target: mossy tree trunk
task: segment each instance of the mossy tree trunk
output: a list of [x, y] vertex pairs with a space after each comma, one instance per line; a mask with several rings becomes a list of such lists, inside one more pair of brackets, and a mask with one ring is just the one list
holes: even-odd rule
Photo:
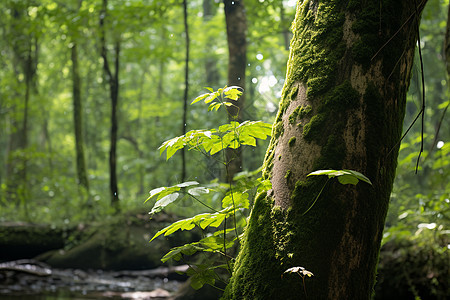
[[[380, 0], [360, 1], [310, 1], [298, 1], [286, 79], [270, 145], [265, 158], [263, 176], [271, 180], [273, 189], [257, 196], [235, 265], [233, 275], [224, 295], [224, 299], [369, 299], [375, 282], [377, 260], [396, 167], [406, 99], [417, 36], [419, 15], [426, 1], [406, 1]], [[305, 177], [310, 172], [322, 169], [349, 169], [358, 171], [369, 177], [373, 184], [341, 185], [334, 179], [328, 180], [322, 176]], [[301, 266], [315, 274], [302, 280], [297, 274], [282, 274], [287, 268]], [[309, 209], [325, 184], [323, 191], [313, 207]]]

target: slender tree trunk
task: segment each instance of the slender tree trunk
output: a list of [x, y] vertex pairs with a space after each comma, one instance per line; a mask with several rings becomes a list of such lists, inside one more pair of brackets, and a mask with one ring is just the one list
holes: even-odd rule
[[79, 73], [77, 44], [74, 41], [71, 50], [72, 69], [73, 91], [73, 110], [74, 124], [76, 152], [76, 162], [77, 178], [79, 185], [83, 187], [88, 194], [89, 192], [89, 185], [86, 170], [86, 165], [85, 161], [84, 148], [82, 112], [81, 87], [81, 83]]
[[[216, 89], [219, 87], [219, 82], [220, 78], [219, 73], [217, 67], [217, 59], [213, 53], [208, 52], [206, 55], [204, 68], [205, 66], [206, 86]], [[214, 0], [203, 0], [203, 22], [205, 27], [208, 26], [208, 22], [216, 15], [217, 10], [214, 4]], [[207, 39], [208, 41], [215, 37], [208, 34]]]
[[[373, 288], [381, 239], [396, 167], [406, 101], [418, 30], [418, 15], [426, 1], [417, 1], [419, 7], [415, 8], [414, 1], [327, 1], [299, 1], [293, 27], [294, 35], [291, 46], [286, 79], [270, 145], [265, 158], [263, 176], [272, 181], [272, 189], [259, 195], [256, 199], [235, 265], [233, 275], [224, 295], [226, 299], [370, 299]], [[358, 171], [368, 176], [373, 184], [341, 185], [334, 179], [328, 180], [322, 176], [307, 176], [310, 172], [323, 169], [349, 169]], [[315, 275], [311, 278], [283, 272], [291, 267], [303, 267]]]
[[[6, 171], [6, 198], [17, 205], [23, 203], [27, 215], [27, 210], [26, 206], [29, 195], [27, 179], [27, 172], [28, 156], [26, 152], [28, 145], [28, 130], [30, 98], [32, 93], [34, 79], [36, 72], [38, 49], [38, 42], [32, 31], [29, 31], [29, 23], [27, 11], [28, 5], [21, 3], [12, 3], [11, 9], [12, 17], [11, 35], [14, 58], [14, 67], [18, 80], [18, 85], [25, 84], [25, 90], [23, 94], [23, 104], [15, 107], [14, 110], [22, 109], [22, 117], [18, 118], [14, 117], [11, 123], [13, 130], [9, 138]], [[23, 75], [23, 82], [19, 79]]]
[[118, 37], [114, 45], [115, 60], [114, 61], [114, 74], [111, 70], [108, 59], [106, 45], [105, 28], [105, 17], [106, 19], [108, 0], [103, 0], [103, 5], [100, 17], [100, 23], [101, 55], [103, 59], [105, 72], [109, 82], [111, 106], [111, 118], [110, 141], [109, 161], [110, 175], [111, 206], [118, 212], [120, 210], [117, 174], [117, 150], [118, 128], [118, 122], [117, 113], [119, 93], [119, 83], [120, 53], [120, 41]]
[[445, 39], [444, 48], [446, 62], [448, 78], [450, 79], [450, 6], [449, 4], [448, 11], [448, 15], [447, 22]]
[[[247, 62], [246, 57], [247, 46], [246, 37], [247, 26], [245, 9], [243, 0], [224, 0], [224, 4], [227, 36], [229, 54], [228, 71], [228, 86], [239, 86], [245, 89], [245, 71]], [[237, 149], [226, 149], [227, 171], [227, 182], [232, 182], [234, 175], [242, 170], [242, 152], [241, 147]], [[242, 121], [242, 115], [245, 103], [245, 98], [243, 94], [240, 99], [236, 102], [236, 106], [227, 107], [228, 114], [230, 120]]]
[[286, 26], [285, 28], [284, 24], [286, 24], [285, 8], [284, 7], [283, 1], [281, 1], [280, 4], [280, 20], [282, 25], [283, 23], [283, 31], [282, 31], [285, 49], [288, 50], [289, 50], [290, 39], [291, 35], [288, 27]]
[[[72, 73], [72, 78], [73, 86], [72, 84], [73, 107], [74, 129], [75, 141], [76, 161], [77, 179], [78, 183], [82, 188], [83, 192], [86, 193], [88, 203], [89, 199], [89, 184], [87, 176], [84, 147], [83, 128], [83, 109], [81, 95], [81, 81], [79, 72], [78, 47], [76, 35], [78, 30], [76, 29], [73, 35], [74, 35], [71, 49]], [[77, 10], [82, 6], [82, 0], [79, 0]]]
[[[183, 109], [182, 128], [182, 132], [183, 136], [186, 133], [187, 121], [188, 99], [189, 85], [189, 66], [190, 44], [189, 32], [188, 19], [188, 15], [187, 0], [183, 0], [184, 30], [185, 28], [185, 83], [184, 96]], [[181, 182], [184, 182], [186, 178], [186, 155], [185, 148], [182, 148], [181, 151], [182, 164], [181, 177]]]

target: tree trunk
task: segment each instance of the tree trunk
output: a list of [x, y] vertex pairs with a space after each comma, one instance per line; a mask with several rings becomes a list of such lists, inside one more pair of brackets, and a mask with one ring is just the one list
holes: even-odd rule
[[[33, 31], [30, 31], [30, 23], [27, 11], [28, 7], [26, 4], [15, 3], [11, 3], [12, 22], [11, 29], [12, 46], [14, 55], [14, 68], [19, 85], [25, 85], [23, 94], [17, 97], [23, 97], [23, 104], [17, 105], [12, 109], [17, 110], [22, 109], [22, 114], [18, 113], [11, 121], [13, 130], [9, 137], [6, 170], [6, 197], [8, 201], [15, 202], [18, 206], [21, 202], [25, 207], [25, 213], [27, 214], [26, 204], [29, 197], [28, 193], [27, 172], [28, 156], [26, 152], [28, 145], [28, 129], [30, 100], [37, 68], [38, 43]], [[18, 94], [22, 92], [17, 91]]]
[[[419, 14], [426, 1], [421, 1], [416, 9], [413, 1], [311, 1], [299, 1], [293, 26], [294, 35], [292, 39], [286, 79], [270, 145], [265, 158], [263, 177], [272, 181], [272, 189], [259, 195], [255, 202], [231, 279], [224, 295], [225, 299], [342, 299], [369, 299], [373, 288], [381, 239], [396, 167], [408, 86], [417, 37]], [[358, 171], [369, 177], [373, 184], [341, 185], [335, 179], [328, 180], [322, 176], [305, 177], [310, 172], [322, 169], [349, 169]], [[299, 266], [303, 267], [315, 275], [303, 279], [296, 274], [282, 274], [286, 269]]]
[[[208, 52], [206, 55], [204, 69], [205, 67], [205, 78], [206, 86], [211, 87], [215, 90], [219, 87], [220, 76], [217, 67], [217, 58], [214, 52]], [[213, 0], [203, 0], [203, 21], [206, 29], [209, 21], [216, 15], [217, 10]], [[214, 39], [214, 36], [207, 30], [207, 41]]]
[[110, 142], [109, 160], [110, 178], [111, 205], [117, 212], [120, 210], [118, 185], [117, 178], [117, 152], [118, 126], [118, 121], [117, 114], [119, 91], [120, 44], [119, 38], [118, 37], [114, 45], [115, 58], [114, 63], [114, 74], [111, 70], [108, 59], [107, 53], [105, 31], [105, 20], [107, 12], [108, 0], [103, 0], [103, 5], [100, 17], [100, 28], [101, 50], [101, 54], [104, 63], [103, 67], [109, 82], [111, 106], [111, 119]]
[[[239, 86], [245, 89], [245, 71], [247, 62], [246, 59], [246, 52], [247, 48], [246, 37], [247, 26], [245, 9], [243, 0], [224, 0], [224, 4], [227, 36], [229, 54], [228, 71], [228, 86]], [[235, 174], [242, 171], [242, 152], [241, 147], [237, 149], [226, 149], [227, 171], [227, 182], [231, 182]], [[245, 103], [245, 98], [243, 94], [240, 99], [236, 102], [236, 106], [227, 107], [228, 115], [230, 120], [242, 121], [242, 115]]]
[[450, 6], [449, 4], [448, 10], [448, 14], [446, 30], [445, 41], [444, 47], [445, 57], [447, 69], [448, 78], [450, 79]]
[[[185, 36], [185, 85], [183, 103], [182, 129], [182, 135], [186, 134], [187, 120], [188, 101], [189, 85], [189, 53], [190, 41], [189, 36], [188, 15], [187, 0], [183, 0], [183, 9]], [[180, 150], [181, 152], [182, 165], [181, 176], [181, 182], [184, 182], [186, 178], [186, 152], [184, 147]]]
[[[73, 32], [73, 41], [71, 49], [72, 73], [72, 80], [73, 84], [72, 88], [73, 104], [74, 129], [75, 141], [76, 161], [77, 179], [78, 183], [82, 188], [82, 192], [86, 194], [88, 203], [89, 201], [89, 184], [87, 176], [85, 158], [83, 131], [83, 114], [81, 94], [81, 81], [79, 72], [77, 39], [78, 29]], [[82, 0], [79, 0], [77, 10], [79, 10], [82, 4]]]
[[81, 91], [81, 86], [79, 73], [78, 60], [78, 56], [77, 45], [74, 41], [71, 50], [72, 69], [73, 91], [73, 104], [74, 126], [75, 139], [76, 151], [76, 164], [78, 184], [84, 188], [85, 192], [89, 193], [89, 185], [86, 172], [86, 167], [84, 151], [84, 143], [82, 125], [83, 127], [82, 114], [82, 103], [80, 89]]
[[291, 34], [288, 27], [283, 25], [286, 24], [286, 19], [287, 21], [285, 14], [285, 10], [283, 1], [281, 1], [280, 4], [280, 21], [283, 26], [282, 29], [283, 29], [282, 34], [283, 36], [284, 46], [286, 50], [289, 50], [289, 46], [290, 42]]

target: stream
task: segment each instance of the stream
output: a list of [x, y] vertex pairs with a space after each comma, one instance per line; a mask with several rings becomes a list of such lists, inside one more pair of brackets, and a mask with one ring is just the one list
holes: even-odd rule
[[174, 272], [183, 272], [186, 268], [185, 265], [171, 268], [163, 267], [151, 270], [131, 271], [86, 271], [70, 269], [47, 269], [48, 274], [40, 275], [14, 270], [0, 270], [0, 300], [53, 300], [98, 299], [173, 299], [173, 295], [178, 289], [185, 278]]

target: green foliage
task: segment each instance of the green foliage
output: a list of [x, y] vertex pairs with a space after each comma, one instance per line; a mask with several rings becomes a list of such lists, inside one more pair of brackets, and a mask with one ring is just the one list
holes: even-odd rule
[[339, 183], [343, 184], [343, 185], [347, 184], [351, 184], [356, 185], [359, 181], [360, 180], [372, 185], [371, 181], [365, 176], [359, 172], [351, 170], [319, 170], [311, 173], [306, 176], [311, 176], [326, 175], [329, 177], [327, 178], [332, 178], [337, 177]]
[[[75, 223], [85, 220], [109, 218], [108, 158], [110, 107], [104, 100], [108, 96], [108, 89], [98, 49], [101, 1], [53, 0], [16, 1], [0, 1], [0, 36], [4, 42], [0, 44], [0, 127], [3, 131], [0, 135], [0, 183], [1, 221], [29, 221], [39, 223]], [[108, 49], [113, 48], [115, 40], [121, 42], [120, 62], [119, 125], [117, 152], [117, 167], [121, 204], [124, 212], [142, 206], [141, 198], [146, 197], [146, 184], [151, 181], [152, 187], [168, 186], [178, 183], [179, 157], [173, 157], [168, 163], [157, 152], [145, 150], [156, 148], [167, 138], [179, 135], [181, 110], [180, 85], [184, 78], [184, 64], [179, 58], [185, 55], [181, 7], [174, 1], [109, 1], [107, 17], [105, 21], [105, 35]], [[281, 3], [247, 3], [249, 49], [246, 87], [249, 91], [246, 98], [245, 114], [250, 119], [271, 122], [285, 74], [285, 64], [288, 53], [284, 46], [285, 38], [279, 32], [288, 31], [294, 9], [293, 5], [284, 6], [284, 16], [280, 22]], [[200, 90], [202, 82], [217, 89], [218, 83], [226, 80], [227, 44], [223, 6], [211, 0], [211, 11], [207, 14], [200, 0], [189, 3], [189, 23], [191, 43], [190, 91]], [[74, 165], [75, 142], [73, 134], [72, 76], [71, 49], [76, 42], [78, 50], [87, 174], [90, 185], [89, 196], [78, 186]], [[20, 57], [25, 58], [30, 48], [36, 59], [36, 72], [29, 101], [28, 148], [15, 151], [12, 146], [20, 141], [17, 134], [23, 127], [25, 78]], [[189, 153], [186, 169], [192, 180], [203, 182], [222, 175], [222, 165], [211, 158]], [[214, 128], [224, 120], [224, 111], [204, 117], [204, 107], [194, 105], [189, 110], [187, 128]], [[16, 186], [16, 199], [29, 194], [29, 202], [20, 201], [17, 207], [6, 192], [8, 178], [19, 177], [25, 161], [27, 168], [27, 185]], [[244, 152], [245, 168], [258, 169], [265, 151], [265, 142], [255, 150]], [[224, 101], [231, 105], [239, 90], [233, 90]], [[268, 90], [262, 91], [269, 77], [277, 83]], [[184, 208], [172, 211], [181, 216], [193, 208]], [[13, 166], [7, 161], [10, 156], [16, 158], [17, 164]], [[14, 6], [20, 11], [20, 20], [15, 19]], [[277, 28], [277, 32], [263, 33], [265, 29]], [[111, 64], [115, 58], [111, 50], [108, 56]], [[16, 48], [25, 51], [18, 57], [15, 52]], [[208, 73], [215, 73], [214, 80], [208, 80]], [[265, 55], [263, 60], [256, 57], [257, 52]], [[195, 98], [195, 93], [190, 93], [189, 97]]]
[[[226, 268], [231, 275], [230, 260], [233, 260], [228, 253], [231, 248], [236, 247], [239, 241], [238, 237], [246, 224], [243, 213], [250, 208], [250, 194], [254, 195], [257, 188], [259, 192], [270, 189], [270, 181], [260, 179], [249, 179], [260, 172], [260, 169], [252, 173], [238, 173], [234, 179], [234, 185], [230, 183], [225, 194], [219, 189], [214, 191], [221, 199], [221, 209], [214, 208], [201, 199], [203, 195], [209, 194], [213, 189], [206, 186], [189, 187], [200, 184], [195, 181], [187, 182], [168, 187], [162, 187], [151, 190], [147, 201], [155, 197], [156, 201], [150, 213], [152, 215], [164, 209], [169, 205], [182, 198], [181, 195], [186, 195], [206, 207], [212, 212], [198, 214], [192, 217], [177, 221], [158, 231], [152, 238], [150, 242], [162, 235], [168, 236], [178, 231], [191, 230], [198, 228], [204, 233], [204, 237], [199, 241], [172, 248], [162, 259], [163, 263], [169, 260], [179, 261], [200, 252], [217, 254], [225, 260], [225, 264], [212, 263], [206, 264], [196, 264], [188, 269], [187, 274], [191, 279], [191, 286], [197, 290], [205, 284], [214, 285], [217, 277], [217, 269]], [[184, 135], [165, 141], [159, 149], [161, 154], [166, 151], [167, 160], [184, 147], [211, 156], [227, 148], [235, 149], [244, 145], [256, 146], [256, 139], [264, 140], [271, 135], [271, 125], [260, 121], [245, 121], [241, 123], [233, 121], [215, 129], [205, 130], [191, 130]], [[217, 91], [207, 87], [210, 92], [197, 97], [192, 104], [202, 101], [208, 105], [208, 111], [216, 111], [222, 107], [235, 105], [227, 100], [237, 101], [242, 93], [241, 88], [232, 86], [218, 89]], [[229, 162], [224, 160], [220, 163], [226, 166]], [[230, 225], [227, 220], [232, 220]]]
[[351, 170], [320, 170], [309, 173], [307, 176], [314, 176], [327, 175], [328, 179], [323, 186], [311, 205], [303, 214], [304, 215], [311, 210], [319, 198], [326, 185], [331, 178], [337, 177], [339, 183], [344, 185], [349, 184], [356, 185], [360, 180], [372, 185], [371, 181], [364, 175], [359, 172]]

